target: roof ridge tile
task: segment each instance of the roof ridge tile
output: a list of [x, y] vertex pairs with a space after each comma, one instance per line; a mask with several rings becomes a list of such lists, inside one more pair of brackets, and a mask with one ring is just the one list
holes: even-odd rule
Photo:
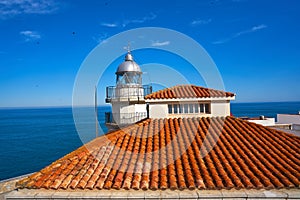
[[226, 92], [224, 91], [207, 88], [190, 84], [185, 84], [187, 85], [177, 85], [154, 92], [145, 96], [145, 99], [163, 99], [184, 98], [197, 98], [216, 97], [231, 97], [235, 96], [235, 94], [230, 92]]

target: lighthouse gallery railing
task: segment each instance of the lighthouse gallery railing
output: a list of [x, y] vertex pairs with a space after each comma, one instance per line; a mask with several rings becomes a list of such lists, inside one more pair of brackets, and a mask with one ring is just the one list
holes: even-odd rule
[[136, 85], [127, 86], [126, 87], [114, 86], [110, 86], [106, 87], [106, 102], [108, 103], [113, 99], [127, 99], [129, 100], [133, 98], [139, 99], [143, 99], [144, 97], [145, 96], [152, 93], [152, 86], [148, 85], [142, 85], [144, 86]]
[[133, 123], [141, 120], [147, 118], [147, 114], [146, 112], [128, 113], [123, 113], [120, 117], [120, 113], [117, 113], [115, 114], [111, 112], [105, 112], [105, 123], [121, 124], [131, 124]]

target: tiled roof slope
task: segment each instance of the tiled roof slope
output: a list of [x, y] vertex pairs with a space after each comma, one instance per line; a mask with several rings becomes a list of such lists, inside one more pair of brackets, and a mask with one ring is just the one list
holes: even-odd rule
[[[102, 136], [69, 154], [40, 171], [19, 182], [17, 187], [24, 188], [73, 189], [153, 189], [208, 189], [253, 188], [257, 189], [288, 188], [295, 188], [300, 186], [300, 138], [295, 136], [232, 117], [225, 118], [200, 118], [148, 119], [127, 127], [122, 130], [111, 132], [106, 135], [107, 140]], [[213, 141], [217, 142], [213, 149], [205, 157], [201, 157], [209, 148]], [[163, 150], [159, 153], [152, 153], [158, 150]], [[200, 148], [202, 144], [207, 148]], [[172, 158], [178, 158], [174, 162]], [[205, 135], [208, 140], [204, 140]], [[220, 135], [219, 140], [216, 135]], [[177, 140], [173, 140], [176, 136]]]
[[180, 85], [172, 87], [161, 90], [158, 91], [145, 96], [145, 99], [161, 99], [182, 98], [198, 98], [217, 97], [231, 97], [235, 96], [235, 94], [230, 92], [226, 92], [218, 90], [192, 85]]

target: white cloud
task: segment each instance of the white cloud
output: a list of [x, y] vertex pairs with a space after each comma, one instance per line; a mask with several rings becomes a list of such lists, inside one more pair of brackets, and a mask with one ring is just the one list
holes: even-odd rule
[[170, 41], [166, 41], [162, 42], [158, 41], [152, 41], [151, 46], [165, 46], [170, 44]]
[[0, 18], [4, 18], [11, 17], [16, 15], [25, 14], [46, 14], [51, 13], [58, 9], [57, 3], [54, 2], [54, 0], [0, 0]]
[[190, 23], [192, 26], [203, 25], [210, 23], [212, 20], [213, 19], [206, 19], [202, 20], [195, 20]]
[[150, 13], [150, 14], [144, 17], [140, 18], [127, 20], [123, 20], [122, 22], [110, 23], [105, 22], [101, 23], [101, 26], [108, 27], [108, 28], [123, 27], [123, 28], [130, 24], [139, 24], [143, 23], [147, 21], [153, 20], [157, 17], [154, 13]]
[[260, 25], [256, 26], [255, 26], [251, 28], [251, 31], [256, 31], [262, 29], [267, 28], [267, 26], [263, 24]]
[[144, 22], [153, 20], [158, 16], [153, 13], [150, 13], [150, 15], [148, 15], [142, 18], [137, 19], [125, 20], [123, 21], [122, 26], [125, 27], [130, 24], [137, 24], [144, 23]]
[[242, 35], [249, 33], [255, 32], [262, 29], [267, 28], [267, 26], [263, 24], [260, 25], [256, 26], [255, 26], [250, 29], [239, 32], [233, 35], [233, 38], [235, 38]]
[[262, 25], [253, 26], [252, 28], [238, 32], [234, 34], [230, 37], [219, 40], [213, 42], [213, 44], [222, 44], [230, 41], [231, 40], [236, 38], [242, 35], [248, 34], [251, 33], [267, 28], [268, 27], [264, 24], [260, 24]]
[[231, 40], [233, 38], [227, 38], [223, 39], [212, 42], [212, 44], [222, 44], [227, 42]]
[[101, 23], [101, 26], [103, 26], [111, 28], [117, 27], [119, 25], [116, 23]]
[[109, 37], [107, 33], [100, 33], [102, 34], [99, 34], [95, 37], [92, 38], [99, 44], [108, 42], [107, 41], [108, 36]]
[[24, 37], [26, 42], [39, 39], [41, 38], [41, 36], [38, 32], [26, 30], [27, 31], [21, 31], [20, 34], [21, 35]]

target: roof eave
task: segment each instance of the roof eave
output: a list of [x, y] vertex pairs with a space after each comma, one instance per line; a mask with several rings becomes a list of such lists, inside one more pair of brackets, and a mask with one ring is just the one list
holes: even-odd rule
[[206, 101], [228, 101], [235, 100], [235, 96], [231, 96], [233, 97], [204, 97], [198, 98], [200, 97], [194, 98], [157, 98], [145, 99], [146, 103], [153, 103], [164, 102], [162, 103], [171, 102], [178, 102], [180, 101], [185, 102], [189, 102]]

